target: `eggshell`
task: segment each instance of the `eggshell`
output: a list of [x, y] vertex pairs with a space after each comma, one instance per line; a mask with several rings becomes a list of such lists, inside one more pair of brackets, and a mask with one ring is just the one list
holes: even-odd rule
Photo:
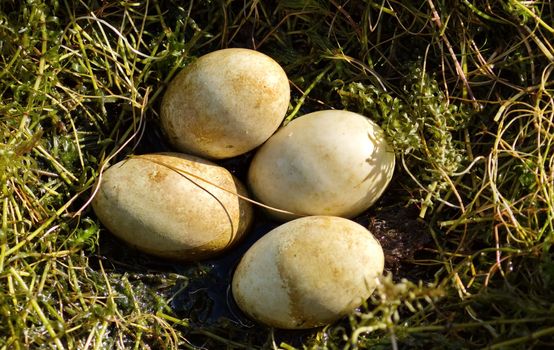
[[[383, 130], [371, 120], [359, 114], [347, 111], [327, 110], [308, 114], [294, 120], [274, 134], [256, 153], [249, 170], [249, 184], [254, 196], [267, 205], [301, 215], [329, 215], [351, 218], [361, 213], [372, 205], [382, 194], [392, 178], [395, 162], [394, 152], [387, 142]], [[288, 220], [296, 216], [269, 211], [277, 219]]]
[[170, 141], [178, 150], [209, 158], [219, 159], [232, 157], [248, 152], [261, 144], [274, 133], [281, 123], [287, 110], [290, 98], [290, 88], [286, 74], [279, 64], [268, 56], [256, 51], [247, 49], [232, 48], [212, 52], [201, 57], [178, 74], [169, 85], [162, 101], [161, 112], [162, 125]]
[[384, 267], [384, 256], [381, 246], [371, 233], [359, 224], [344, 218], [324, 216], [314, 216], [294, 220], [279, 226], [261, 238], [246, 252], [235, 271], [232, 282], [232, 293], [237, 304], [247, 315], [260, 322], [272, 327], [288, 329], [300, 329], [316, 327], [330, 323], [349, 313], [370, 296]]
[[147, 253], [166, 258], [182, 260], [194, 260], [208, 258], [230, 247], [243, 236], [252, 220], [252, 209], [249, 203], [213, 185], [247, 196], [244, 186], [225, 169], [217, 165], [194, 156], [175, 153], [161, 153], [137, 156], [120, 162], [107, 169], [103, 174], [99, 190], [93, 200], [93, 208], [100, 221], [115, 235], [132, 246]]

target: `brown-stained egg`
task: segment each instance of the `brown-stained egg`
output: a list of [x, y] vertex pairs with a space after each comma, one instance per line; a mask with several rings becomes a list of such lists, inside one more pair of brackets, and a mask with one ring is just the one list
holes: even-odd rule
[[103, 174], [99, 189], [93, 200], [93, 208], [100, 221], [117, 237], [140, 250], [150, 254], [165, 258], [190, 261], [208, 258], [218, 254], [235, 244], [244, 235], [252, 220], [252, 209], [249, 203], [232, 193], [248, 196], [244, 186], [227, 170], [215, 164], [197, 157], [178, 153], [159, 153], [136, 156], [118, 163], [107, 169]]
[[316, 327], [330, 323], [349, 313], [361, 304], [371, 295], [384, 268], [384, 256], [380, 245], [370, 232], [362, 226], [350, 220], [338, 217], [322, 216], [310, 216], [290, 221], [274, 229], [260, 239], [245, 253], [234, 274], [232, 282], [232, 294], [239, 307], [252, 318], [269, 326], [286, 329], [302, 329]]
[[288, 108], [290, 97], [290, 88], [286, 74], [279, 64], [267, 55], [248, 49], [232, 48], [212, 52], [201, 57], [181, 71], [170, 83], [164, 96], [161, 107], [161, 120], [163, 128], [173, 146], [181, 151], [212, 159], [230, 158], [247, 152], [259, 146], [271, 136], [282, 122]]

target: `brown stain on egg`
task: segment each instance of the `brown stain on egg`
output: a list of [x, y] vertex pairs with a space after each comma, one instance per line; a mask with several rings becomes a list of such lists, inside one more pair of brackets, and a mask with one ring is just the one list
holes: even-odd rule
[[157, 169], [152, 171], [151, 171], [148, 176], [149, 176], [150, 180], [155, 183], [162, 183], [167, 177], [167, 172], [163, 170], [159, 170]]
[[[294, 328], [309, 328], [325, 324], [327, 320], [313, 315], [314, 307], [308, 301], [311, 290], [304, 290], [297, 287], [300, 285], [307, 286], [301, 282], [311, 281], [308, 285], [308, 289], [316, 289], [323, 286], [317, 284], [318, 280], [324, 283], [329, 280], [341, 280], [341, 274], [345, 273], [333, 265], [333, 259], [328, 258], [329, 249], [324, 249], [332, 242], [319, 241], [325, 238], [311, 232], [311, 226], [315, 225], [320, 232], [336, 229], [332, 219], [325, 217], [319, 217], [317, 222], [306, 221], [295, 228], [296, 234], [280, 247], [278, 266], [278, 270], [289, 296], [290, 304], [290, 312], [289, 316], [294, 324]], [[332, 313], [327, 317], [332, 318]]]

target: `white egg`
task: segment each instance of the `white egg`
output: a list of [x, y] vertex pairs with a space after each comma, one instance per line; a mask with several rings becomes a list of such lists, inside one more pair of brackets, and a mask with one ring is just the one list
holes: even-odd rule
[[[301, 215], [326, 215], [346, 217], [354, 217], [370, 207], [382, 194], [392, 178], [395, 164], [395, 156], [393, 150], [387, 143], [383, 130], [375, 123], [362, 115], [347, 111], [327, 110], [308, 114], [294, 120], [276, 132], [257, 152], [250, 167], [248, 176], [249, 184], [254, 196], [266, 205]], [[281, 219], [290, 219], [296, 216], [269, 211], [274, 217]]]
[[286, 74], [279, 64], [268, 56], [256, 51], [247, 49], [232, 48], [212, 52], [201, 57], [178, 74], [169, 85], [162, 101], [161, 112], [162, 125], [170, 141], [178, 150], [208, 158], [219, 159], [233, 157], [247, 152], [257, 147], [269, 138], [280, 125], [286, 113], [290, 98], [290, 88]]
[[232, 294], [239, 307], [253, 319], [272, 327], [288, 329], [299, 329], [315, 327], [330, 323], [349, 313], [361, 304], [371, 295], [384, 268], [384, 256], [381, 246], [369, 231], [359, 224], [344, 218], [324, 216], [314, 216], [294, 220], [279, 226], [261, 238], [246, 252], [235, 271], [232, 282]]
[[207, 258], [217, 254], [232, 246], [244, 235], [252, 220], [252, 209], [249, 203], [240, 199], [232, 193], [247, 195], [243, 185], [226, 169], [197, 157], [175, 153], [161, 153], [136, 156], [113, 165], [104, 172], [99, 189], [93, 201], [93, 208], [100, 221], [115, 235], [124, 241], [140, 250], [161, 257], [182, 260], [194, 260]]

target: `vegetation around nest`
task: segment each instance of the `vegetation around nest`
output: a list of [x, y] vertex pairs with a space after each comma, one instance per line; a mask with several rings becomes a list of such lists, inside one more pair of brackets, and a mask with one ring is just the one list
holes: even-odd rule
[[[85, 349], [258, 348], [373, 348], [524, 349], [554, 346], [554, 27], [554, 4], [549, 1], [486, 0], [306, 1], [189, 1], [4, 0], [0, 2], [0, 215], [0, 349], [54, 348]], [[133, 153], [157, 151], [166, 148], [158, 131], [159, 100], [171, 78], [197, 56], [223, 47], [248, 47], [264, 52], [283, 64], [294, 92], [287, 120], [323, 108], [348, 109], [372, 117], [385, 129], [400, 159], [388, 196], [367, 214], [375, 219], [390, 211], [408, 213], [407, 208], [417, 208], [411, 220], [425, 223], [416, 233], [430, 237], [427, 243], [402, 259], [367, 304], [348, 318], [324, 328], [302, 333], [278, 332], [250, 323], [240, 316], [205, 317], [212, 306], [208, 297], [189, 300], [181, 293], [203, 279], [214, 279], [211, 265], [177, 266], [135, 254], [131, 265], [109, 250], [112, 243], [88, 205], [95, 181], [106, 166]]]

